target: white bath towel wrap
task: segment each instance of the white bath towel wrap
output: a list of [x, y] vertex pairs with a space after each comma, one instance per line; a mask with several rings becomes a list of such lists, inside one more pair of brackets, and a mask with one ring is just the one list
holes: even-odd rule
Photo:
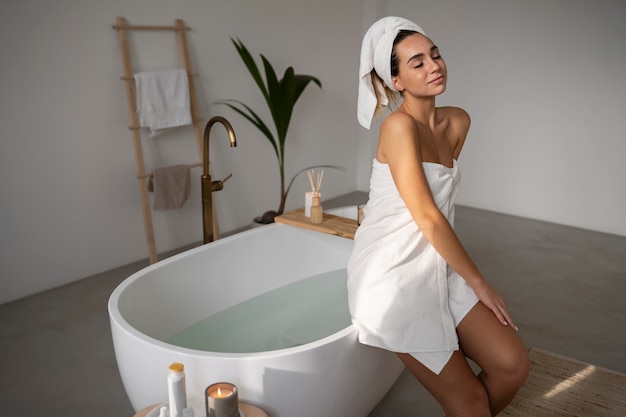
[[357, 109], [358, 122], [364, 127], [369, 129], [377, 104], [375, 89], [381, 94], [382, 100], [381, 105], [386, 106], [389, 102], [381, 85], [373, 85], [370, 74], [373, 69], [392, 91], [396, 91], [392, 84], [390, 59], [394, 40], [401, 30], [410, 30], [425, 34], [421, 27], [414, 23], [401, 17], [389, 16], [379, 20], [370, 27], [363, 38], [360, 58], [359, 81]]
[[192, 124], [190, 104], [189, 86], [187, 72], [183, 69], [165, 71], [149, 72], [141, 72], [134, 75], [136, 91], [137, 110], [140, 126], [148, 128], [151, 136], [162, 129]]
[[[472, 289], [447, 263], [423, 235], [412, 218], [395, 185], [388, 165], [374, 160], [370, 184], [369, 200], [364, 210], [365, 218], [356, 232], [353, 251], [348, 264], [348, 287], [349, 305], [353, 323], [359, 332], [359, 340], [363, 343], [396, 352], [409, 353], [438, 375], [459, 345], [455, 327], [478, 300]], [[436, 204], [452, 225], [454, 217], [454, 205], [460, 181], [460, 172], [456, 160], [451, 168], [439, 164], [422, 163]]]

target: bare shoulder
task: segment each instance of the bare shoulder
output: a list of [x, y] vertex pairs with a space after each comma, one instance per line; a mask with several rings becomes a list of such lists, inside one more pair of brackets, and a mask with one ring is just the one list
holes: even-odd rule
[[377, 153], [377, 159], [381, 162], [388, 162], [388, 160], [398, 153], [415, 150], [418, 138], [418, 130], [415, 120], [407, 113], [396, 111], [387, 116], [381, 125]]
[[380, 129], [380, 137], [381, 145], [388, 141], [393, 140], [395, 146], [401, 145], [404, 142], [413, 142], [417, 137], [417, 126], [415, 120], [407, 113], [397, 111], [390, 114], [383, 122]]
[[469, 114], [463, 109], [458, 107], [441, 107], [437, 109], [441, 113], [441, 118], [451, 125], [450, 126], [456, 130], [463, 130], [468, 131], [471, 121]]
[[416, 130], [416, 125], [415, 121], [412, 116], [406, 113], [399, 111], [395, 111], [386, 117], [381, 126], [381, 132], [402, 133], [409, 133]]
[[440, 113], [440, 118], [445, 127], [445, 136], [449, 142], [454, 154], [454, 158], [458, 158], [465, 142], [471, 123], [470, 115], [464, 109], [457, 107], [442, 107], [438, 109]]

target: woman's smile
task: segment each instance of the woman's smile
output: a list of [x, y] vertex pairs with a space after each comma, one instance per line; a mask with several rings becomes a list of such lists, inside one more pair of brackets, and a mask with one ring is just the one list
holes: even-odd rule
[[443, 83], [444, 81], [444, 77], [443, 75], [439, 75], [434, 79], [427, 83], [430, 84], [436, 84], [438, 85]]

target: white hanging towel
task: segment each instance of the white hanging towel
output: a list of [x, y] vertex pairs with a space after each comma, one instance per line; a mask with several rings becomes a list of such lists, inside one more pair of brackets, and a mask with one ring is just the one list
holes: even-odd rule
[[157, 130], [179, 126], [188, 125], [192, 123], [190, 107], [189, 85], [186, 71], [182, 69], [152, 72], [141, 72], [134, 75], [136, 89], [137, 109], [140, 126], [149, 128], [151, 137], [158, 134]]

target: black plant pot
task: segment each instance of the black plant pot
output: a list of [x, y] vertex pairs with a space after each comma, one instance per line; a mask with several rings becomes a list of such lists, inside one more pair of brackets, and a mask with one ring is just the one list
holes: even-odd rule
[[278, 217], [278, 213], [276, 211], [270, 210], [271, 211], [266, 211], [263, 215], [255, 218], [254, 219], [255, 222], [261, 224], [269, 224], [274, 223], [274, 220], [277, 215]]

